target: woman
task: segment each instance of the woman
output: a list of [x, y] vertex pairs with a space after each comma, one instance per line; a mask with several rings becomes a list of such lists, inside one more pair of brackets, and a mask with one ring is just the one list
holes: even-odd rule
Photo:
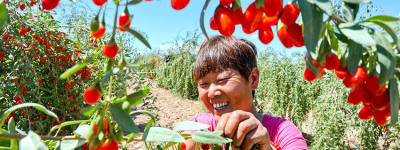
[[[233, 140], [232, 149], [250, 149], [254, 144], [258, 144], [259, 149], [268, 150], [274, 147], [279, 147], [283, 149], [308, 149], [305, 141], [301, 133], [294, 124], [285, 119], [264, 114], [258, 113], [253, 103], [254, 94], [259, 82], [259, 72], [256, 61], [257, 51], [255, 45], [248, 40], [240, 39], [236, 39], [233, 37], [215, 36], [201, 44], [195, 64], [194, 69], [194, 78], [198, 85], [199, 96], [210, 113], [200, 114], [191, 118], [190, 120], [210, 125], [209, 131], [223, 131], [224, 136]], [[185, 143], [188, 149], [195, 149], [195, 143], [192, 139], [188, 139]], [[207, 145], [203, 145], [203, 149], [208, 149]]]

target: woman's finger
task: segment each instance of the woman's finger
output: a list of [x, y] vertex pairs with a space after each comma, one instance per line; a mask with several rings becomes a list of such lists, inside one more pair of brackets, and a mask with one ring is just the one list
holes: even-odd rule
[[246, 150], [249, 150], [254, 144], [258, 144], [260, 150], [264, 150], [268, 149], [269, 143], [269, 136], [267, 129], [262, 126], [258, 126], [257, 129], [251, 131], [247, 134], [242, 143], [241, 147]]
[[250, 115], [247, 113], [243, 111], [234, 111], [230, 116], [226, 124], [224, 129], [225, 137], [230, 138], [232, 139], [234, 136], [236, 132], [238, 127], [241, 122], [250, 118]]
[[247, 119], [247, 120], [240, 122], [240, 123], [237, 128], [236, 133], [233, 137], [232, 139], [235, 146], [240, 146], [242, 143], [244, 139], [249, 132], [254, 130], [257, 129], [258, 125], [257, 120], [251, 119]]

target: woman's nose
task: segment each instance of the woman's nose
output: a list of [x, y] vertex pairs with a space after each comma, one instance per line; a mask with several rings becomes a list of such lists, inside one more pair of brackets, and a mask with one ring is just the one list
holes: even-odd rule
[[211, 98], [216, 98], [221, 95], [221, 92], [219, 86], [215, 84], [211, 84], [208, 90], [208, 97]]

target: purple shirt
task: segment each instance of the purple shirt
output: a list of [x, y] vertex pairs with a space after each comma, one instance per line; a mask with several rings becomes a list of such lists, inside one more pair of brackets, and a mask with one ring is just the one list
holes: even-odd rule
[[[279, 117], [275, 117], [265, 114], [262, 122], [263, 126], [267, 128], [269, 134], [270, 140], [274, 142], [279, 145], [282, 149], [282, 150], [303, 149], [308, 149], [307, 145], [302, 135], [302, 134], [295, 125], [291, 122], [285, 119]], [[217, 122], [212, 114], [208, 113], [203, 113], [193, 117], [189, 119], [191, 120], [189, 121], [193, 121], [197, 120], [197, 122], [205, 124], [210, 125], [209, 131], [213, 132], [217, 126]], [[203, 148], [208, 149], [208, 146]]]

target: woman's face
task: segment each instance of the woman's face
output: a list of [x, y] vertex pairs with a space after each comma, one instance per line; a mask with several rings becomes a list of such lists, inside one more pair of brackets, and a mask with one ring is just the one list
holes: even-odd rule
[[252, 91], [256, 89], [258, 85], [258, 77], [259, 73], [257, 68], [254, 68], [248, 80], [245, 79], [237, 70], [233, 69], [228, 69], [223, 71], [215, 72], [211, 72], [206, 75], [198, 80], [198, 87], [199, 95], [201, 99], [207, 108], [216, 118], [218, 121], [220, 116], [225, 113], [231, 112], [235, 110], [241, 110], [249, 112], [253, 111], [254, 107], [253, 104]]

